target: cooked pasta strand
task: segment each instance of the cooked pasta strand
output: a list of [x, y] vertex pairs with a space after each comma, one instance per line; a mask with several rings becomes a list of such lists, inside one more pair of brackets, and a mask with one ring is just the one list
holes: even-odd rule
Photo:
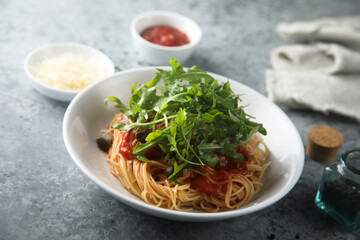
[[[148, 203], [157, 206], [179, 211], [190, 211], [194, 209], [209, 212], [214, 212], [241, 207], [249, 202], [262, 185], [261, 181], [264, 171], [269, 163], [265, 161], [270, 152], [260, 137], [256, 135], [250, 139], [245, 148], [250, 154], [250, 159], [247, 164], [248, 171], [246, 175], [237, 176], [220, 182], [209, 177], [209, 181], [216, 184], [226, 184], [226, 191], [225, 195], [207, 194], [195, 188], [191, 187], [190, 180], [192, 172], [185, 169], [182, 175], [176, 180], [185, 184], [179, 185], [167, 179], [165, 172], [167, 165], [158, 161], [152, 161], [148, 163], [135, 159], [130, 160], [123, 157], [118, 151], [125, 131], [116, 129], [109, 131], [113, 138], [113, 143], [108, 153], [107, 159], [111, 173], [118, 178], [125, 188]], [[121, 119], [121, 114], [119, 114], [112, 120], [111, 125], [113, 125]]]

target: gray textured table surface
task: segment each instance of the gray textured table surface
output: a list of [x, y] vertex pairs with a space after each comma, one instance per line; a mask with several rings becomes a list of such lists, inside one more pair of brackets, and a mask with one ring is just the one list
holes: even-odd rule
[[[0, 239], [212, 239], [360, 239], [360, 231], [349, 233], [332, 219], [314, 206], [314, 197], [325, 165], [306, 159], [304, 171], [298, 183], [288, 195], [275, 204], [259, 212], [229, 220], [204, 223], [194, 223], [170, 221], [144, 214], [121, 203], [107, 194], [80, 172], [70, 158], [64, 146], [62, 135], [62, 119], [68, 104], [46, 98], [33, 89], [23, 70], [23, 64], [26, 54], [34, 48], [51, 42], [68, 41], [82, 43], [98, 48], [111, 58], [119, 71], [146, 65], [138, 60], [132, 45], [129, 29], [130, 20], [136, 15], [147, 10], [160, 9], [175, 11], [189, 16], [199, 24], [203, 31], [203, 42], [185, 66], [199, 65], [206, 70], [238, 80], [265, 95], [264, 71], [269, 67], [269, 51], [273, 48], [286, 43], [277, 36], [274, 30], [277, 23], [284, 21], [310, 20], [318, 18], [350, 15], [359, 12], [360, 2], [347, 0], [264, 1], [193, 1], [189, 0], [177, 1], [122, 1], [118, 0], [106, 1], [40, 1], [0, 0], [0, 84], [1, 88], [0, 103], [1, 148], [0, 155]], [[360, 147], [360, 128], [358, 123], [342, 117], [333, 115], [327, 116], [316, 112], [284, 109], [298, 129], [304, 142], [311, 127], [316, 124], [327, 124], [341, 131], [346, 139], [340, 151]]]

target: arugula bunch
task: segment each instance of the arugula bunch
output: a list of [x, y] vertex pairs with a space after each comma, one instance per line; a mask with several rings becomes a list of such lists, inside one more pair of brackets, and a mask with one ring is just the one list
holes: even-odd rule
[[[145, 155], [146, 151], [158, 146], [166, 155], [163, 161], [173, 164], [173, 170], [168, 179], [176, 182], [176, 178], [185, 168], [198, 172], [192, 167], [196, 165], [219, 166], [219, 160], [215, 155], [222, 155], [234, 160], [242, 162], [247, 160], [242, 154], [237, 152], [235, 148], [245, 146], [252, 135], [258, 132], [266, 136], [266, 131], [262, 124], [251, 121], [252, 117], [244, 112], [244, 106], [239, 106], [240, 96], [233, 93], [228, 82], [220, 83], [211, 76], [197, 66], [184, 70], [180, 63], [171, 58], [170, 63], [172, 70], [168, 71], [159, 68], [154, 78], [149, 82], [142, 85], [135, 83], [131, 89], [132, 95], [130, 99], [128, 109], [117, 97], [108, 97], [104, 102], [111, 101], [118, 104], [114, 105], [129, 118], [130, 124], [119, 123], [111, 127], [115, 129], [130, 130], [146, 134], [145, 143], [138, 142], [133, 151], [136, 158], [145, 162], [149, 162]], [[162, 124], [162, 129], [158, 129], [158, 124]], [[157, 84], [162, 80], [164, 84]]]

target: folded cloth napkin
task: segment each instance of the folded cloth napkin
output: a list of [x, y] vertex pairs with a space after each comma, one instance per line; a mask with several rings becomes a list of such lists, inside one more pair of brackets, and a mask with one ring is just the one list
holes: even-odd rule
[[311, 109], [327, 113], [328, 112], [333, 112], [354, 118], [360, 121], [360, 79], [359, 75], [350, 74], [339, 77], [335, 75], [330, 75], [319, 72], [302, 72], [276, 71], [268, 70], [266, 73], [266, 86], [269, 99], [274, 102], [286, 106], [296, 108]]
[[319, 44], [305, 45], [295, 45], [278, 47], [271, 52], [271, 62], [274, 70], [293, 71], [318, 71], [329, 74], [342, 73], [360, 73], [360, 52], [354, 51], [337, 44], [331, 44], [317, 43]]
[[360, 16], [352, 16], [354, 17], [332, 18], [325, 18], [313, 21], [307, 22], [282, 23], [277, 26], [277, 31], [279, 35], [285, 39], [297, 40], [304, 41], [324, 41], [340, 43], [351, 48], [360, 50]]
[[[277, 29], [280, 35], [284, 37], [299, 40], [309, 40], [312, 44], [298, 44], [287, 46], [278, 47], [271, 52], [271, 62], [273, 69], [266, 71], [266, 87], [269, 99], [278, 104], [296, 108], [306, 108], [326, 112], [334, 112], [360, 120], [360, 52], [355, 49], [360, 49], [360, 18], [342, 18], [340, 19], [323, 19], [306, 23], [305, 22], [288, 24], [280, 24]], [[313, 43], [314, 39], [326, 40], [326, 43]], [[346, 43], [347, 47], [339, 44], [339, 42]], [[346, 30], [347, 34], [341, 35]], [[351, 46], [356, 48], [349, 48]]]

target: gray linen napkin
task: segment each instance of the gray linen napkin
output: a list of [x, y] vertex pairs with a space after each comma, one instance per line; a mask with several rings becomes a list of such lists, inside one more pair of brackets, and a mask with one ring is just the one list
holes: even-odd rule
[[348, 75], [340, 77], [333, 75], [324, 74], [320, 72], [300, 72], [276, 71], [268, 70], [266, 74], [268, 97], [273, 102], [286, 106], [296, 108], [310, 109], [325, 112], [333, 112], [354, 118], [360, 121], [360, 80], [359, 75]]
[[356, 73], [360, 74], [360, 52], [354, 51], [337, 44], [331, 44], [317, 43], [319, 44], [305, 45], [295, 45], [278, 47], [271, 52], [271, 63], [274, 70], [295, 71], [317, 71], [329, 74], [342, 73]]
[[[296, 108], [306, 108], [324, 112], [333, 112], [354, 118], [360, 121], [360, 52], [336, 43], [341, 41], [349, 43], [353, 46], [360, 46], [360, 18], [356, 18], [359, 21], [354, 21], [355, 18], [341, 18], [341, 19], [324, 19], [306, 23], [280, 24], [277, 29], [282, 31], [282, 35], [292, 39], [310, 40], [311, 44], [298, 44], [287, 46], [278, 47], [271, 52], [271, 62], [273, 69], [266, 71], [266, 87], [269, 99], [278, 104]], [[348, 32], [353, 31], [358, 31], [359, 37], [355, 42], [354, 37], [346, 38], [349, 34], [340, 37], [344, 27]], [[327, 43], [313, 43], [314, 36], [318, 37], [321, 32], [321, 40], [327, 40]], [[323, 34], [331, 31], [319, 31], [319, 29], [326, 29], [332, 29], [332, 35], [327, 35]], [[337, 33], [336, 29], [341, 29]], [[333, 39], [334, 35], [338, 39]]]
[[285, 39], [288, 39], [300, 41], [322, 41], [339, 43], [343, 45], [351, 48], [360, 50], [360, 16], [351, 16], [353, 17], [331, 18], [327, 18], [319, 19], [314, 21], [306, 22], [284, 23], [280, 23], [277, 27], [277, 31], [279, 35]]

